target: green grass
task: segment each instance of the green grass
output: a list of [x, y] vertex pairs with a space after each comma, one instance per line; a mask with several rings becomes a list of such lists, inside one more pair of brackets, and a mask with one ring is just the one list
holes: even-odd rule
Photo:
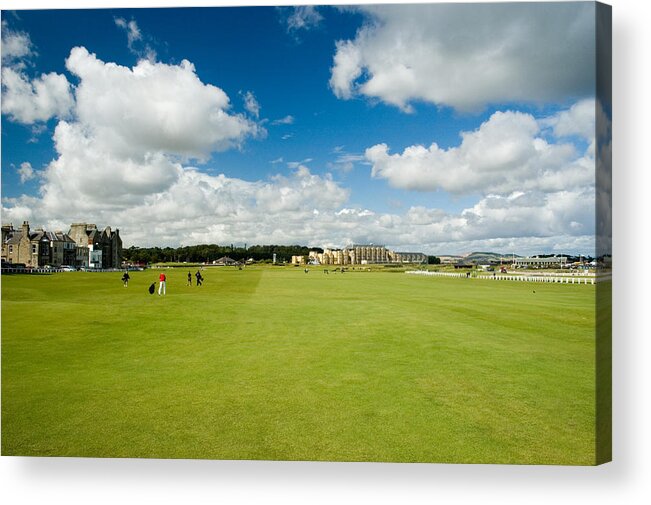
[[3, 455], [300, 460], [562, 464], [595, 464], [595, 287], [422, 277], [374, 271], [324, 275], [318, 268], [305, 275], [302, 268], [254, 267], [241, 270], [226, 268], [206, 269], [204, 287], [186, 287], [187, 270], [168, 270], [168, 296], [149, 295], [145, 290], [157, 277], [157, 271], [134, 272], [128, 289], [121, 286], [120, 273], [67, 273], [39, 276], [2, 276], [2, 451]]

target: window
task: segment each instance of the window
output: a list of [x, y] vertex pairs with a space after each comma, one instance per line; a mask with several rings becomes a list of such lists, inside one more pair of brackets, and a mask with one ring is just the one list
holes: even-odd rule
[[8, 249], [9, 253], [13, 253], [13, 245], [9, 245]]
[[37, 248], [36, 244], [32, 244], [32, 253], [35, 254], [37, 253]]

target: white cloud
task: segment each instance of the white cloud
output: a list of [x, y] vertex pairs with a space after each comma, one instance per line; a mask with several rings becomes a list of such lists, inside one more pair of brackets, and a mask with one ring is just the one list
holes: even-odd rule
[[67, 117], [74, 105], [74, 101], [71, 87], [65, 76], [52, 72], [33, 79], [28, 76], [26, 72], [30, 59], [37, 54], [28, 33], [11, 30], [7, 22], [2, 21], [2, 95], [2, 114], [7, 116], [13, 121], [32, 125], [38, 122], [44, 122], [53, 117]]
[[[5, 201], [4, 218], [13, 221], [28, 218], [35, 222], [49, 224], [55, 215], [57, 223], [69, 223], [92, 215], [93, 220], [119, 227], [126, 243], [142, 245], [170, 245], [242, 241], [250, 243], [305, 243], [317, 223], [312, 223], [315, 208], [331, 216], [349, 197], [349, 191], [341, 187], [329, 176], [322, 177], [311, 173], [304, 165], [288, 176], [277, 175], [266, 181], [247, 181], [222, 175], [212, 176], [191, 168], [176, 167], [175, 177], [158, 188], [153, 186], [159, 177], [152, 177], [149, 187], [142, 184], [130, 186], [126, 179], [128, 172], [141, 173], [143, 166], [120, 166], [95, 183], [88, 176], [79, 182], [77, 178], [83, 174], [81, 168], [73, 173], [58, 166], [50, 168], [44, 198], [40, 200], [27, 197]], [[130, 197], [120, 193], [93, 193], [111, 177], [123, 180], [125, 192], [131, 191]], [[68, 193], [56, 195], [50, 193], [55, 188]], [[109, 159], [103, 168], [114, 165]], [[155, 168], [153, 160], [150, 166], [153, 174]], [[138, 188], [143, 188], [142, 194], [136, 195]], [[61, 176], [72, 180], [59, 181]]]
[[365, 162], [366, 158], [365, 155], [345, 152], [343, 146], [336, 146], [333, 151], [337, 156], [333, 162], [328, 163], [329, 168], [345, 173], [352, 171], [356, 163]]
[[337, 41], [331, 72], [330, 86], [337, 97], [347, 99], [358, 95], [379, 99], [407, 111], [411, 110], [410, 102], [419, 100], [463, 110], [477, 110], [489, 103], [563, 101], [594, 93], [595, 49], [594, 5], [587, 3], [560, 3], [534, 4], [505, 3], [468, 5], [454, 4], [362, 6], [359, 10], [367, 15], [367, 21], [358, 31], [354, 39]]
[[[260, 125], [233, 111], [225, 91], [200, 81], [191, 62], [169, 65], [142, 60], [133, 69], [102, 61], [83, 48], [74, 48], [67, 61], [67, 68], [78, 78], [76, 114], [58, 124], [53, 138], [57, 156], [41, 174], [42, 184], [39, 198], [27, 196], [3, 200], [3, 218], [17, 223], [25, 219], [50, 229], [62, 229], [74, 221], [87, 220], [120, 228], [126, 245], [172, 245], [206, 243], [291, 243], [340, 246], [355, 242], [383, 243], [395, 249], [434, 253], [469, 251], [475, 249], [529, 253], [553, 250], [590, 252], [594, 245], [594, 155], [577, 153], [572, 144], [554, 144], [542, 138], [546, 126], [556, 135], [578, 135], [590, 121], [585, 104], [562, 112], [544, 122], [518, 112], [498, 112], [475, 131], [463, 133], [460, 146], [448, 149], [412, 146], [400, 154], [390, 155], [388, 146], [380, 144], [367, 150], [364, 159], [373, 164], [373, 173], [400, 188], [480, 193], [477, 202], [456, 214], [429, 207], [412, 207], [399, 214], [354, 207], [349, 190], [330, 176], [314, 175], [307, 166], [309, 159], [286, 163], [294, 170], [289, 176], [278, 175], [263, 181], [209, 175], [187, 165], [191, 159], [207, 160], [214, 151], [239, 147], [247, 139], [262, 133]], [[336, 162], [344, 167], [364, 161], [359, 154], [346, 153], [342, 146], [335, 148]], [[21, 178], [37, 175], [22, 166]], [[292, 124], [293, 116], [288, 116], [276, 124]], [[253, 105], [246, 110], [256, 116]]]
[[[334, 64], [331, 70], [331, 74], [330, 85], [337, 98], [348, 99], [352, 98], [354, 91], [353, 89], [355, 81], [361, 76], [364, 67], [362, 51], [358, 45], [351, 41], [338, 41], [336, 44], [336, 52], [334, 58]], [[358, 39], [362, 39], [367, 30], [361, 30], [358, 33]]]
[[594, 211], [595, 199], [594, 190], [564, 191], [549, 194], [534, 192], [518, 192], [504, 196], [492, 195], [481, 199], [474, 205], [458, 213], [448, 213], [440, 209], [421, 207], [412, 207], [402, 214], [380, 213], [362, 208], [344, 208], [336, 212], [320, 213], [318, 217], [305, 223], [306, 228], [312, 230], [328, 230], [329, 236], [322, 239], [321, 245], [341, 246], [352, 243], [381, 243], [398, 250], [420, 251], [432, 254], [457, 253], [485, 250], [508, 253], [529, 254], [551, 251], [594, 254], [595, 243], [594, 230]]
[[44, 175], [45, 182], [42, 191], [43, 206], [52, 214], [56, 215], [72, 211], [82, 214], [105, 206], [109, 208], [140, 204], [147, 195], [167, 190], [179, 178], [182, 171], [181, 165], [172, 161], [161, 152], [144, 152], [139, 156], [123, 156], [121, 152], [114, 150], [80, 123], [69, 123], [62, 121], [57, 125], [53, 138], [59, 157], [50, 163]]
[[[66, 223], [89, 220], [121, 227], [126, 239], [140, 243], [180, 243], [196, 224], [206, 230], [222, 215], [233, 215], [233, 230], [239, 219], [249, 219], [251, 228], [258, 219], [258, 214], [246, 209], [250, 203], [264, 200], [256, 194], [264, 191], [265, 183], [209, 176], [183, 165], [192, 159], [201, 161], [209, 158], [213, 152], [238, 147], [248, 138], [263, 134], [262, 128], [242, 115], [232, 112], [229, 98], [220, 88], [200, 81], [192, 64], [185, 60], [178, 65], [169, 65], [142, 60], [132, 68], [104, 62], [79, 46], [71, 51], [65, 65], [78, 79], [75, 114], [68, 120], [60, 120], [52, 136], [57, 156], [40, 175], [42, 182], [38, 199], [26, 195], [3, 201], [3, 215], [12, 220], [27, 219], [48, 226], [65, 227]], [[323, 179], [323, 187], [314, 191], [321, 179], [302, 172], [291, 179], [269, 182], [285, 195], [285, 204], [293, 209], [300, 207], [300, 193], [304, 191], [311, 201], [327, 202], [327, 195], [340, 194], [332, 181]], [[26, 164], [20, 171], [24, 179], [34, 176]]]
[[222, 175], [212, 176], [191, 168], [179, 168], [176, 178], [162, 191], [140, 195], [138, 202], [113, 194], [87, 200], [85, 194], [53, 209], [48, 198], [41, 200], [28, 197], [5, 201], [4, 219], [19, 222], [24, 219], [60, 228], [81, 218], [118, 226], [127, 245], [172, 245], [207, 243], [293, 243], [317, 246], [341, 246], [353, 243], [381, 243], [398, 250], [408, 250], [442, 254], [487, 250], [528, 254], [549, 251], [591, 253], [594, 249], [594, 191], [586, 190], [553, 192], [521, 191], [505, 195], [490, 195], [458, 213], [450, 213], [436, 208], [412, 207], [400, 214], [376, 212], [370, 209], [348, 206], [350, 192], [328, 176], [317, 176], [301, 165], [289, 176], [275, 176], [266, 181], [247, 181]]
[[295, 119], [292, 115], [288, 115], [284, 117], [283, 118], [274, 120], [271, 124], [274, 125], [290, 125], [294, 123]]
[[257, 119], [260, 113], [260, 106], [257, 100], [252, 92], [248, 91], [243, 95], [245, 109]]
[[186, 59], [176, 66], [142, 60], [132, 69], [112, 63], [105, 63], [82, 47], [75, 47], [66, 62], [67, 68], [81, 80], [76, 90], [78, 120], [93, 135], [97, 147], [124, 158], [135, 157], [141, 160], [149, 153], [159, 153], [178, 156], [185, 159], [207, 159], [211, 152], [237, 147], [247, 138], [261, 133], [260, 127], [239, 114], [229, 113], [231, 105], [227, 94], [216, 86], [202, 83], [196, 74], [194, 66]]
[[324, 17], [320, 14], [315, 6], [309, 5], [307, 6], [301, 6], [293, 7], [293, 11], [291, 15], [287, 17], [286, 23], [288, 32], [291, 32], [299, 30], [308, 30], [318, 26]]
[[25, 32], [21, 32], [10, 29], [6, 21], [2, 21], [1, 25], [2, 29], [1, 46], [1, 59], [2, 65], [15, 65], [24, 66], [23, 61], [35, 55], [35, 51], [29, 35]]
[[595, 120], [596, 104], [594, 98], [582, 100], [574, 104], [570, 108], [542, 121], [543, 125], [552, 127], [555, 137], [564, 137], [576, 135], [580, 136], [589, 141], [593, 141], [595, 137]]
[[[495, 113], [475, 131], [461, 133], [462, 140], [459, 146], [442, 149], [435, 143], [428, 147], [417, 145], [409, 146], [400, 154], [389, 154], [389, 147], [385, 144], [379, 144], [366, 149], [365, 157], [372, 165], [372, 176], [386, 179], [393, 187], [422, 191], [442, 190], [460, 194], [486, 194], [495, 193], [506, 194], [518, 190], [560, 191], [568, 187], [573, 188], [594, 184], [594, 159], [588, 152], [583, 155], [577, 154], [574, 145], [569, 143], [551, 143], [542, 138], [540, 125], [533, 116], [519, 112], [506, 111]], [[565, 110], [557, 116], [564, 118]]]
[[130, 49], [131, 49], [134, 42], [142, 39], [142, 35], [138, 26], [135, 20], [127, 21], [123, 18], [115, 18], [114, 20], [116, 25], [126, 31], [128, 39], [128, 45]]
[[285, 164], [291, 169], [297, 169], [312, 161], [312, 158], [307, 158], [301, 161], [289, 161]]
[[37, 176], [35, 171], [29, 162], [23, 162], [17, 170], [20, 176], [21, 183], [25, 183], [25, 182], [33, 179]]
[[74, 101], [70, 85], [65, 76], [54, 73], [43, 74], [38, 78], [31, 80], [22, 72], [11, 67], [2, 67], [2, 113], [8, 116], [11, 120], [26, 124], [32, 124], [36, 122], [46, 121], [53, 117], [67, 117], [74, 105]]
[[[333, 213], [349, 198], [349, 192], [328, 176], [313, 175], [307, 167], [308, 159], [291, 164], [295, 169], [290, 176], [277, 175], [265, 181], [253, 181], [206, 174], [195, 168], [183, 165], [190, 159], [206, 159], [215, 151], [239, 146], [245, 139], [260, 133], [261, 127], [241, 115], [230, 112], [229, 98], [220, 88], [200, 82], [191, 63], [184, 61], [179, 65], [167, 65], [141, 60], [133, 69], [103, 62], [83, 48], [74, 48], [66, 62], [67, 68], [78, 78], [76, 114], [68, 121], [59, 121], [53, 136], [57, 156], [43, 172], [39, 198], [28, 196], [3, 200], [3, 216], [12, 222], [26, 219], [47, 227], [61, 228], [82, 219], [121, 228], [125, 242], [143, 245], [235, 241], [244, 236], [250, 242], [262, 243], [294, 241], [304, 237], [303, 223], [319, 212]], [[23, 177], [31, 177], [30, 166], [21, 168]]]
[[145, 43], [143, 35], [136, 21], [134, 20], [127, 21], [125, 18], [114, 18], [115, 25], [124, 30], [127, 35], [127, 43], [129, 51], [140, 58], [148, 59], [148, 61], [155, 62], [157, 57], [156, 52], [149, 44]]

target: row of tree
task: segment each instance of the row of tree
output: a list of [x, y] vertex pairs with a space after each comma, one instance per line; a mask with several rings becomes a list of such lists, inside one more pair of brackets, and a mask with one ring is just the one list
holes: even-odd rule
[[[137, 264], [146, 264], [170, 262], [210, 263], [225, 256], [238, 261], [245, 261], [251, 259], [255, 261], [272, 261], [275, 253], [277, 263], [290, 262], [292, 256], [307, 256], [310, 251], [323, 252], [323, 249], [297, 245], [257, 245], [246, 247], [225, 246], [214, 244], [187, 246], [176, 248], [167, 247], [163, 248], [159, 247], [142, 248], [133, 246], [122, 251], [124, 261]], [[439, 257], [428, 256], [428, 264], [440, 264]]]
[[146, 264], [166, 262], [175, 262], [210, 263], [224, 256], [229, 257], [237, 261], [245, 261], [249, 259], [256, 261], [272, 260], [275, 253], [277, 262], [291, 261], [291, 256], [302, 255], [307, 256], [310, 250], [316, 250], [322, 253], [322, 249], [296, 245], [257, 245], [246, 247], [225, 246], [214, 244], [206, 244], [174, 248], [168, 247], [163, 248], [159, 247], [142, 248], [133, 246], [123, 251], [123, 259], [128, 262], [140, 264]]

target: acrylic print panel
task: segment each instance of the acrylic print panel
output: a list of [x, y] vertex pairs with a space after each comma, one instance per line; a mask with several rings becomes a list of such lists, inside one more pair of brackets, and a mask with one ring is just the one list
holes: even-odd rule
[[610, 6], [591, 2], [264, 7], [2, 11], [2, 455], [42, 456], [592, 465], [610, 461], [611, 197]]

